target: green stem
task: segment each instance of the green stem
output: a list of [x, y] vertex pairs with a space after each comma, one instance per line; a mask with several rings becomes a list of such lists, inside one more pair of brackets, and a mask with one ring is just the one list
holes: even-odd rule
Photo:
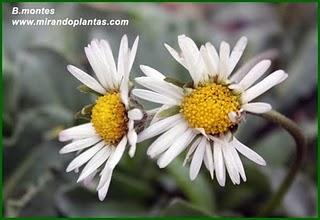
[[273, 211], [275, 207], [279, 205], [283, 198], [286, 193], [290, 187], [302, 164], [302, 163], [306, 149], [306, 140], [301, 130], [296, 123], [291, 120], [277, 111], [271, 110], [272, 111], [262, 114], [258, 115], [274, 123], [278, 124], [283, 128], [287, 130], [294, 139], [296, 143], [296, 157], [291, 168], [277, 190], [274, 194], [266, 203], [258, 213], [258, 216], [267, 216]]

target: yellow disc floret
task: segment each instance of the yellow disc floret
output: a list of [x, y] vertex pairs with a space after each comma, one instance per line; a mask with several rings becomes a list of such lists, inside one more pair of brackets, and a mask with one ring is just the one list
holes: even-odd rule
[[200, 86], [192, 91], [189, 95], [185, 96], [182, 102], [181, 107], [181, 111], [185, 119], [189, 124], [190, 127], [195, 128], [203, 128], [207, 134], [211, 134], [214, 135], [226, 132], [236, 124], [229, 120], [228, 114], [231, 112], [235, 112], [240, 109], [240, 105], [238, 96], [232, 93], [230, 89], [227, 86], [214, 83], [204, 85]]
[[128, 120], [125, 107], [121, 100], [119, 92], [110, 92], [105, 95], [98, 98], [92, 110], [91, 121], [96, 131], [104, 140], [106, 142], [110, 144], [117, 144], [125, 134], [127, 131], [127, 124]]

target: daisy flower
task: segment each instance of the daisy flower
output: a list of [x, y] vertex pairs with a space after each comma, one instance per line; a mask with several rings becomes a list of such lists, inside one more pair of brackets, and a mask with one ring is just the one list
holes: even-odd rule
[[241, 143], [233, 134], [239, 124], [243, 119], [246, 112], [250, 112], [258, 114], [267, 112], [271, 110], [271, 104], [260, 102], [251, 102], [256, 98], [287, 78], [287, 74], [282, 70], [275, 71], [256, 84], [255, 83], [267, 70], [271, 64], [271, 60], [263, 60], [255, 65], [250, 71], [245, 74], [240, 71], [232, 74], [247, 44], [247, 37], [240, 38], [230, 53], [230, 47], [228, 43], [221, 41], [219, 54], [211, 43], [207, 43], [198, 48], [194, 41], [184, 35], [178, 36], [178, 42], [181, 52], [179, 53], [167, 44], [164, 45], [175, 60], [187, 69], [193, 81], [183, 85], [165, 77], [162, 73], [147, 66], [140, 65], [142, 72], [147, 76], [136, 78], [136, 82], [148, 89], [136, 89], [132, 91], [133, 95], [142, 99], [163, 105], [150, 111], [154, 116], [148, 127], [138, 135], [138, 142], [160, 135], [149, 147], [147, 153], [152, 158], [158, 158], [157, 163], [160, 168], [164, 168], [182, 152], [188, 148], [184, 164], [191, 159], [189, 174], [191, 180], [196, 179], [203, 162], [210, 173], [212, 180], [215, 172], [217, 181], [221, 186], [225, 185], [227, 171], [233, 184], [240, 184], [240, 179], [247, 181], [243, 165], [238, 152], [259, 165], [266, 165], [264, 159], [248, 147]]
[[109, 187], [113, 170], [120, 160], [127, 146], [130, 145], [129, 154], [132, 158], [135, 153], [137, 139], [137, 135], [134, 127], [135, 123], [143, 118], [143, 113], [139, 108], [135, 108], [131, 101], [129, 94], [129, 76], [136, 54], [139, 37], [136, 38], [131, 49], [128, 48], [128, 40], [125, 34], [121, 40], [118, 57], [117, 67], [109, 43], [104, 40], [94, 40], [85, 48], [85, 52], [91, 66], [97, 78], [96, 79], [78, 68], [71, 65], [67, 66], [68, 71], [94, 93], [98, 93], [99, 95], [96, 101], [89, 109], [90, 122], [84, 124], [69, 128], [60, 132], [59, 137], [59, 141], [72, 141], [59, 151], [63, 154], [73, 152], [77, 152], [78, 155], [71, 161], [66, 170], [68, 172], [77, 170], [84, 165], [77, 182], [83, 181], [85, 184], [91, 181], [98, 172], [100, 177], [97, 188], [99, 199], [104, 200]]

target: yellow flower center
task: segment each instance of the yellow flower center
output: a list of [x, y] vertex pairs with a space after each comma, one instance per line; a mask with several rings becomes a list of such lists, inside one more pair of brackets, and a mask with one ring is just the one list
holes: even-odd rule
[[235, 112], [240, 109], [240, 105], [238, 96], [232, 93], [230, 89], [227, 86], [214, 83], [204, 85], [200, 86], [192, 91], [189, 95], [185, 96], [182, 102], [181, 107], [181, 111], [185, 119], [189, 124], [190, 127], [195, 128], [203, 128], [207, 134], [211, 134], [214, 135], [226, 132], [230, 129], [236, 125], [229, 118], [228, 114], [233, 111]]
[[119, 92], [110, 92], [105, 95], [98, 98], [92, 110], [91, 121], [96, 131], [104, 140], [106, 142], [110, 144], [117, 144], [126, 133], [127, 131], [127, 124], [128, 120], [125, 107], [121, 100]]

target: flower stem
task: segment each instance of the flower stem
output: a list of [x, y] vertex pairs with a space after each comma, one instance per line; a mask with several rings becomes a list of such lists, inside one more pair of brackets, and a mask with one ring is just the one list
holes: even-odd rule
[[290, 187], [302, 164], [302, 163], [306, 149], [306, 140], [304, 135], [302, 131], [297, 124], [288, 118], [277, 111], [272, 110], [266, 113], [258, 115], [270, 121], [279, 125], [290, 133], [294, 139], [296, 143], [296, 157], [291, 168], [277, 190], [274, 194], [266, 203], [258, 213], [258, 216], [265, 216], [269, 215], [273, 211], [275, 207], [279, 205], [285, 195]]

